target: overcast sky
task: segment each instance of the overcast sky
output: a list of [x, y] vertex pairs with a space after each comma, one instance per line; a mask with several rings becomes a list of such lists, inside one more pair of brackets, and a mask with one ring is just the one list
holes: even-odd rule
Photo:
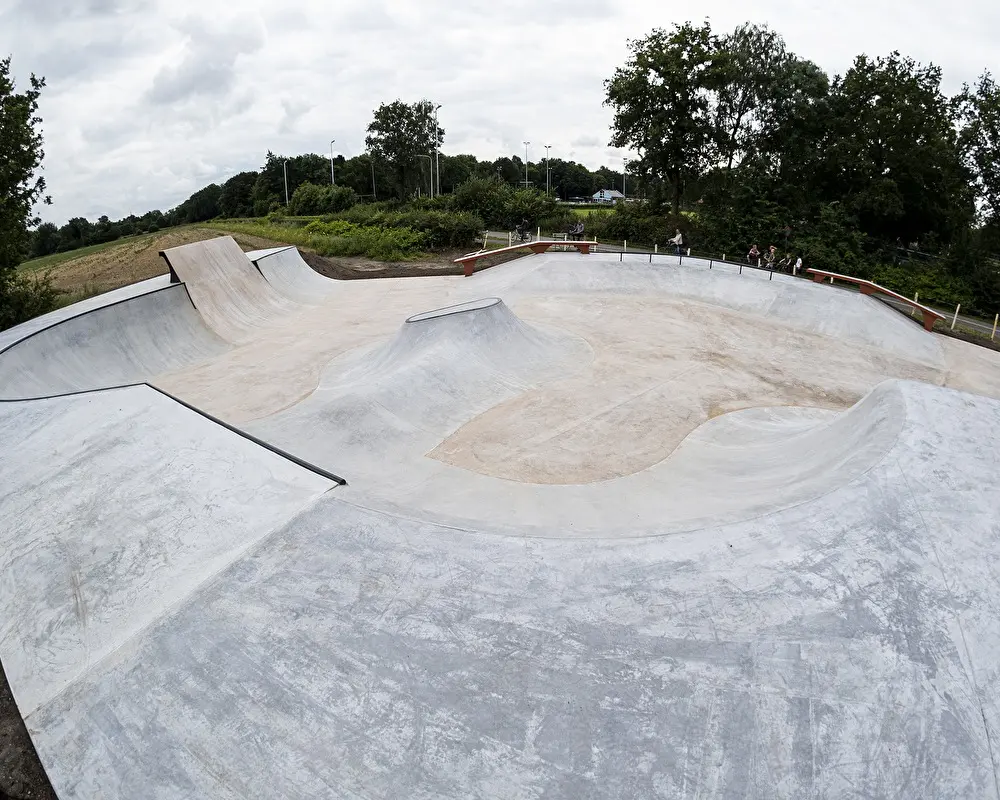
[[46, 150], [44, 172], [54, 204], [41, 212], [46, 219], [60, 224], [73, 215], [113, 217], [173, 207], [202, 186], [260, 166], [268, 149], [282, 154], [329, 153], [330, 138], [336, 139], [335, 151], [349, 157], [363, 151], [365, 129], [380, 102], [427, 98], [442, 104], [439, 121], [446, 132], [445, 153], [472, 153], [484, 160], [523, 152], [522, 140], [531, 140], [529, 155], [535, 161], [551, 143], [553, 156], [577, 160], [593, 168], [620, 165], [622, 153], [608, 147], [610, 110], [603, 106], [603, 82], [627, 56], [626, 43], [655, 27], [708, 17], [719, 33], [747, 20], [771, 24], [799, 56], [815, 61], [831, 74], [845, 71], [856, 53], [883, 54], [896, 50], [944, 68], [947, 92], [955, 90], [987, 68], [1000, 75], [1000, 2], [980, 0], [947, 3], [924, 0], [757, 0], [752, 6], [738, 0], [373, 0], [239, 0], [0, 0], [0, 55], [12, 54], [14, 72], [25, 86], [30, 71], [48, 80], [41, 102]]

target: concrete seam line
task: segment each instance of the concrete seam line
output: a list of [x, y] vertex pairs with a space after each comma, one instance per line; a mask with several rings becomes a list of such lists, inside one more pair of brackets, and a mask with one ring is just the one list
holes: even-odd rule
[[309, 470], [342, 486], [347, 485], [347, 479], [291, 454], [243, 430], [212, 415], [150, 383], [144, 383], [149, 387], [177, 403], [213, 422], [266, 449], [305, 469]]

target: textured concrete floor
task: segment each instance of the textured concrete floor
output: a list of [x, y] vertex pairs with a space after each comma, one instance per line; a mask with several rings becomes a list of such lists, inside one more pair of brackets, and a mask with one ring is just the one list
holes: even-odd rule
[[[259, 269], [223, 239], [167, 253], [194, 306], [169, 315], [171, 336], [190, 332], [198, 347], [174, 350], [146, 341], [164, 323], [112, 306], [39, 332], [0, 355], [0, 604], [0, 658], [59, 797], [713, 797], [1000, 797], [994, 742], [1000, 734], [998, 604], [1000, 362], [994, 353], [935, 336], [875, 301], [781, 276], [616, 257], [556, 254], [526, 258], [471, 277], [321, 283], [288, 250], [257, 254]], [[143, 386], [37, 400], [16, 397], [119, 384], [124, 377], [155, 386], [349, 480], [342, 488]], [[463, 302], [453, 313], [413, 316]]]

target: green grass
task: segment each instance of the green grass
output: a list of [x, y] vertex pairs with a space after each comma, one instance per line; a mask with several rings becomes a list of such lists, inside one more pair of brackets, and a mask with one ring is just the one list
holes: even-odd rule
[[136, 236], [119, 238], [113, 241], [89, 246], [38, 258], [23, 262], [19, 267], [20, 270], [30, 273], [50, 269], [62, 263], [89, 255], [130, 242], [137, 242], [151, 238], [157, 234], [143, 234]]

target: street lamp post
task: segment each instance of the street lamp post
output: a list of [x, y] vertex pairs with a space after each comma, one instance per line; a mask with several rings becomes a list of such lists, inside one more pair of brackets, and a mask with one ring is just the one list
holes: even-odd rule
[[286, 208], [289, 204], [288, 184], [287, 171], [287, 160], [283, 160], [284, 187], [285, 192]]
[[335, 186], [334, 165], [334, 155], [333, 146], [335, 141], [333, 138], [330, 142], [330, 157], [331, 179], [331, 184]]
[[369, 153], [373, 190], [373, 200], [377, 202], [377, 196], [375, 176], [374, 163], [374, 157]]
[[435, 159], [435, 169], [437, 178], [436, 191], [438, 197], [441, 193], [440, 162], [439, 158], [440, 154], [438, 134], [438, 111], [441, 107], [441, 104], [435, 106], [434, 129]]
[[627, 158], [623, 158], [623, 190], [622, 188], [623, 202], [626, 197], [626, 184], [627, 162]]
[[529, 184], [528, 177], [528, 147], [531, 141], [524, 141], [523, 143], [525, 147], [525, 175], [524, 184], [526, 190]]
[[549, 157], [549, 151], [552, 145], [545, 145], [546, 155], [546, 196], [550, 195], [550, 184]]

